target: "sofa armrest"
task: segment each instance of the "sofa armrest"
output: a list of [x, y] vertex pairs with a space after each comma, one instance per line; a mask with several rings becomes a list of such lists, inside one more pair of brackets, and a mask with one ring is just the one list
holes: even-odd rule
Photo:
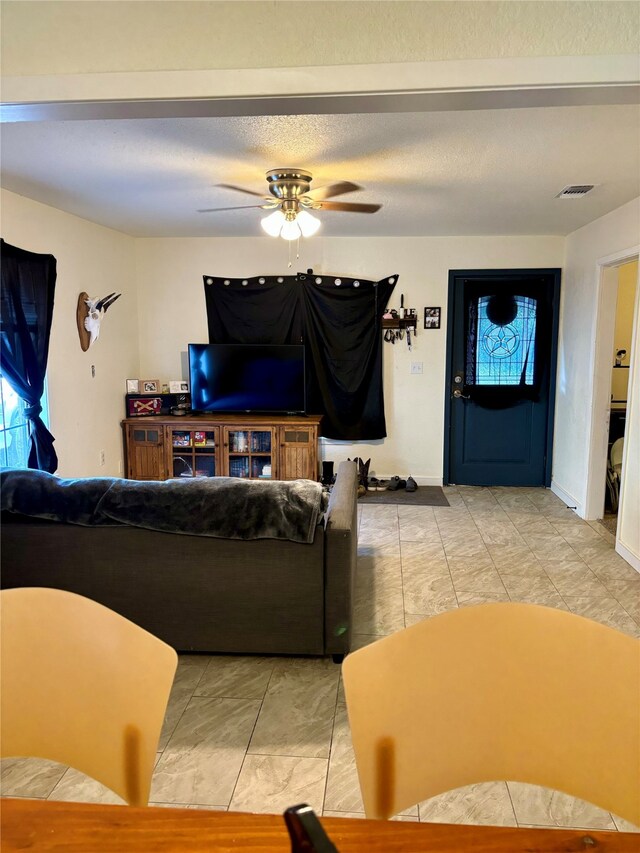
[[358, 478], [356, 465], [352, 462], [341, 462], [338, 468], [336, 480], [330, 496], [325, 522], [325, 653], [336, 655], [346, 654], [351, 646], [355, 578], [357, 559], [357, 496]]

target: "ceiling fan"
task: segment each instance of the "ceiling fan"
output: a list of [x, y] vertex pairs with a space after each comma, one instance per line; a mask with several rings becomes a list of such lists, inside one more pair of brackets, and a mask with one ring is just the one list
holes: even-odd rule
[[304, 170], [291, 168], [272, 169], [266, 173], [269, 195], [229, 184], [219, 184], [220, 187], [260, 198], [264, 201], [260, 204], [207, 209], [202, 209], [197, 212], [205, 213], [254, 208], [274, 211], [261, 221], [261, 226], [270, 236], [281, 237], [288, 241], [311, 236], [320, 228], [320, 220], [310, 214], [308, 210], [344, 211], [370, 214], [378, 211], [382, 205], [361, 203], [328, 201], [334, 197], [362, 189], [359, 185], [345, 181], [311, 189], [312, 174]]

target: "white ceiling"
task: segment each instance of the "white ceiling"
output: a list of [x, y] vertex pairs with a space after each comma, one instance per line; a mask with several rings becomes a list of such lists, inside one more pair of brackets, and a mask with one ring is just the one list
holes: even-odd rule
[[[263, 173], [275, 167], [294, 166], [312, 171], [315, 186], [347, 179], [365, 188], [339, 201], [380, 202], [384, 207], [375, 215], [320, 211], [323, 235], [340, 236], [566, 234], [640, 195], [640, 108], [635, 104], [353, 115], [320, 115], [24, 122], [2, 124], [2, 187], [136, 237], [259, 236], [262, 210], [247, 210], [202, 214], [197, 209], [254, 203], [250, 197], [215, 186], [220, 183], [235, 183], [259, 192], [267, 191]], [[592, 194], [578, 200], [559, 200], [554, 197], [566, 184], [597, 184]]]
[[365, 64], [508, 57], [555, 57], [637, 54], [639, 25], [637, 2], [604, 2], [529, 0], [525, 2], [501, 1], [383, 0], [314, 0], [227, 0], [182, 0], [93, 2], [2, 0], [1, 50], [3, 75], [56, 75], [109, 72], [199, 69], [234, 69]]

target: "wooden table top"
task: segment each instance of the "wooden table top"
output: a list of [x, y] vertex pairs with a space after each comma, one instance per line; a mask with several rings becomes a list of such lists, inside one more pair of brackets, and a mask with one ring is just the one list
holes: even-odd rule
[[[291, 853], [289, 837], [282, 816], [185, 809], [146, 808], [34, 800], [2, 799], [0, 803], [1, 850], [5, 853], [32, 849], [40, 852], [89, 853], [93, 851], [153, 853], [208, 853], [226, 851], [258, 851], [262, 853]], [[560, 829], [535, 829], [401, 822], [383, 822], [354, 819], [322, 818], [322, 824], [340, 853], [418, 853], [423, 850], [444, 853], [565, 853], [569, 851], [598, 851], [608, 853], [638, 853], [640, 836], [629, 833]]]

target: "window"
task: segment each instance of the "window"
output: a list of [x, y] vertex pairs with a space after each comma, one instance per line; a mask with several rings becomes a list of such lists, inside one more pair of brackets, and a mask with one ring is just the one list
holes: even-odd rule
[[478, 299], [477, 312], [477, 336], [475, 344], [475, 370], [474, 385], [534, 385], [534, 371], [536, 311], [536, 299], [520, 296], [513, 297], [514, 315], [501, 325], [490, 318], [492, 296], [483, 296]]
[[[29, 444], [29, 427], [24, 414], [25, 404], [0, 374], [0, 465], [15, 468], [27, 468]], [[41, 418], [48, 427], [48, 406], [46, 384], [41, 403], [43, 410]]]

